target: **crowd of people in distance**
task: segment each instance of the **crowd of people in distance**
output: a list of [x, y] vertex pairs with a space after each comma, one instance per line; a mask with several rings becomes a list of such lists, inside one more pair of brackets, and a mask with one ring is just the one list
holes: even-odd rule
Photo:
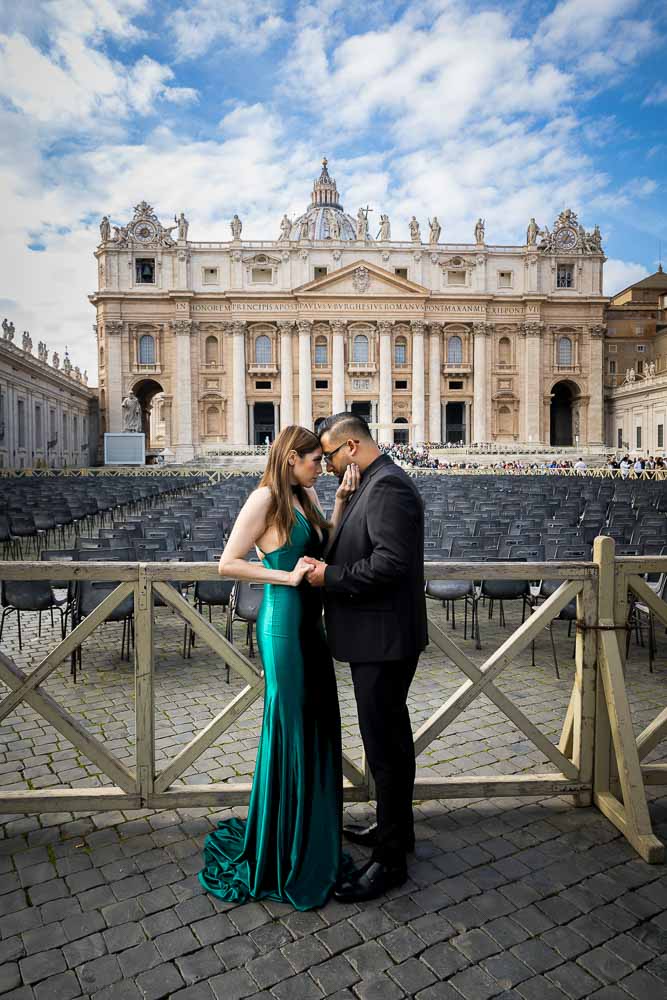
[[[430, 446], [439, 450], [446, 446], [428, 443], [416, 446], [396, 443], [380, 445], [381, 450], [399, 464], [412, 468], [454, 470], [486, 469], [490, 471], [512, 473], [560, 473], [573, 471], [583, 475], [592, 469], [583, 457], [574, 460], [557, 458], [526, 461], [516, 459], [506, 460], [499, 459], [492, 463], [481, 463], [472, 459], [450, 460], [436, 457], [430, 453]], [[606, 468], [610, 471], [618, 470], [624, 479], [632, 472], [636, 474], [658, 470], [667, 470], [667, 461], [661, 457], [633, 458], [626, 454], [620, 460], [611, 454], [606, 461]]]

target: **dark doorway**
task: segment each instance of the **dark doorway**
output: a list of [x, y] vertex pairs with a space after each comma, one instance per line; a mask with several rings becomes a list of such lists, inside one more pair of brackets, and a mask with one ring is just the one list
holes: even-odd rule
[[396, 428], [394, 428], [394, 443], [399, 444], [409, 444], [409, 429], [407, 425], [408, 423], [407, 419], [403, 417], [397, 417], [394, 422], [397, 424], [405, 424], [406, 426], [405, 430]]
[[352, 413], [363, 417], [369, 424], [371, 420], [371, 405], [370, 401], [353, 401], [351, 405], [351, 411]]
[[153, 400], [155, 396], [164, 392], [163, 387], [156, 381], [152, 379], [147, 379], [140, 382], [134, 386], [133, 390], [141, 405], [142, 413], [142, 429], [145, 435], [145, 446], [147, 452], [152, 449], [164, 447], [156, 442], [151, 442], [150, 437], [150, 420]]
[[572, 413], [572, 405], [576, 389], [572, 383], [564, 381], [556, 384], [552, 390], [552, 398], [550, 406], [550, 445], [555, 446], [573, 446]]
[[253, 407], [254, 423], [254, 445], [263, 445], [267, 443], [267, 436], [270, 444], [275, 438], [275, 429], [274, 406], [272, 402], [256, 402]]
[[460, 441], [466, 442], [465, 413], [465, 404], [462, 402], [448, 402], [445, 408], [445, 443], [457, 444]]

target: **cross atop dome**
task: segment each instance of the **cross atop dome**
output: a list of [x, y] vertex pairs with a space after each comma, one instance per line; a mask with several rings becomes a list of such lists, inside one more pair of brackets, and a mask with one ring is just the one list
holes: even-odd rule
[[311, 200], [311, 207], [324, 206], [341, 209], [338, 192], [336, 186], [335, 180], [331, 178], [327, 168], [328, 161], [326, 157], [322, 158], [322, 169], [319, 178], [315, 179]]

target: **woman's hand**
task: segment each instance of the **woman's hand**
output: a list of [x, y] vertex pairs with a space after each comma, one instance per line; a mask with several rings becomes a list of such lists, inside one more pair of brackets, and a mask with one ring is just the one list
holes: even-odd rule
[[360, 481], [360, 474], [359, 467], [355, 464], [349, 464], [346, 469], [342, 480], [336, 492], [336, 500], [347, 501], [354, 492], [358, 489]]
[[309, 564], [302, 556], [298, 561], [293, 569], [289, 573], [289, 586], [295, 587], [299, 586], [302, 581], [311, 568], [310, 562]]

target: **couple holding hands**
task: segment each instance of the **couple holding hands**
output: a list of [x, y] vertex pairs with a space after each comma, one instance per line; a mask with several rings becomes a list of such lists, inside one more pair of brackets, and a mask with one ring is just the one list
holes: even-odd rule
[[[265, 676], [264, 712], [247, 820], [225, 819], [206, 839], [201, 883], [224, 901], [267, 899], [289, 902], [300, 911], [323, 905], [330, 895], [341, 902], [358, 902], [378, 897], [407, 879], [406, 856], [414, 847], [412, 800], [416, 764], [406, 697], [421, 653], [427, 642], [423, 557], [424, 512], [422, 499], [413, 481], [378, 448], [364, 419], [344, 412], [326, 418], [317, 435], [301, 426], [285, 427], [271, 447], [265, 473], [238, 516], [220, 561], [220, 575], [265, 584], [257, 625], [257, 639]], [[342, 826], [342, 769], [340, 716], [332, 656], [350, 664], [362, 741], [376, 791], [377, 823], [369, 828]], [[325, 519], [314, 487], [324, 462], [339, 480], [331, 522]], [[355, 871], [342, 850], [342, 836], [373, 849], [368, 862]], [[249, 562], [245, 555], [254, 547], [262, 562]]]

